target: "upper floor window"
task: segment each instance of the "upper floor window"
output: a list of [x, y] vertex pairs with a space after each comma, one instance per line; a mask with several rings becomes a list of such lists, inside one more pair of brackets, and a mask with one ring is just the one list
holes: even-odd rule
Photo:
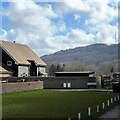
[[12, 61], [7, 61], [7, 66], [12, 66]]

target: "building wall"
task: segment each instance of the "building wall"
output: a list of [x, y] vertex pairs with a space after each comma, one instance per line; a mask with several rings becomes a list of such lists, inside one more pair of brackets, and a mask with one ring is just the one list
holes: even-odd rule
[[[53, 77], [49, 78], [51, 77], [47, 78], [42, 82], [44, 82], [44, 86], [42, 86], [46, 89], [57, 89], [55, 88], [61, 89], [65, 88], [64, 86], [66, 82], [66, 86], [68, 86], [66, 88], [69, 88], [69, 89], [71, 88], [75, 89], [74, 88], [76, 89], [77, 87], [77, 89], [82, 88], [88, 88], [88, 87], [87, 83], [90, 82], [96, 82], [96, 79], [91, 77], [92, 78], [86, 77], [55, 77], [51, 78]], [[69, 85], [72, 87], [68, 87]]]
[[1, 74], [0, 72], [0, 78], [3, 77], [11, 77], [13, 75], [8, 73], [4, 74]]
[[28, 82], [43, 81], [43, 88], [46, 89], [65, 89], [64, 86], [65, 84], [63, 83], [66, 83], [66, 86], [72, 86], [68, 89], [72, 88], [73, 89], [88, 88], [89, 88], [87, 84], [90, 83], [94, 83], [96, 82], [96, 78], [95, 77], [91, 78], [93, 77], [18, 77], [20, 78], [16, 77], [10, 77], [8, 78], [3, 78], [4, 82], [5, 80], [9, 83], [13, 83], [17, 82], [15, 83], [26, 81], [26, 83]]
[[101, 76], [97, 76], [96, 79], [96, 81], [98, 85], [98, 87], [102, 87], [101, 78]]
[[37, 67], [37, 77], [39, 72], [42, 73], [46, 73], [46, 67]]
[[43, 89], [43, 82], [41, 81], [38, 81], [34, 82], [24, 82], [10, 83], [2, 83], [2, 93], [9, 93], [16, 92], [25, 91], [32, 90]]
[[[2, 63], [7, 67], [13, 71], [13, 76], [18, 76], [18, 67], [15, 63], [15, 61], [4, 51], [0, 46], [0, 49], [2, 49]], [[12, 65], [10, 66], [7, 65], [7, 61], [12, 61]]]

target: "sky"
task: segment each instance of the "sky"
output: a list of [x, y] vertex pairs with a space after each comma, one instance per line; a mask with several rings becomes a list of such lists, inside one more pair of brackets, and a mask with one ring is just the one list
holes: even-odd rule
[[102, 0], [62, 0], [62, 2], [55, 0], [54, 1], [50, 0], [50, 2], [45, 2], [38, 0], [20, 0], [16, 1], [8, 0], [4, 0], [1, 2], [0, 19], [1, 17], [0, 38], [2, 40], [10, 41], [11, 42], [16, 41], [16, 43], [26, 44], [30, 46], [36, 54], [40, 56], [50, 54], [60, 50], [63, 50], [77, 47], [84, 46], [97, 43], [114, 44], [118, 39], [118, 4], [117, 0], [103, 0], [105, 2], [101, 2]]

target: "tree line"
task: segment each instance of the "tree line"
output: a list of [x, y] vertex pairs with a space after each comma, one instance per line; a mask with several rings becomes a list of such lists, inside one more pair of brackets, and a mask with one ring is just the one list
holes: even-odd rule
[[71, 62], [55, 63], [56, 62], [51, 63], [47, 63], [47, 72], [50, 76], [54, 76], [54, 73], [57, 72], [64, 72], [64, 71], [66, 72], [75, 71], [73, 72], [78, 71], [93, 71], [98, 74], [101, 75], [109, 75], [113, 72], [118, 71], [118, 61], [116, 60], [117, 61], [105, 62], [98, 65], [88, 65], [87, 63], [81, 62]]
[[62, 65], [62, 66], [59, 64], [55, 65], [57, 64], [52, 64], [49, 69], [49, 75], [54, 76], [54, 73], [57, 72], [63, 72], [65, 67], [65, 64]]

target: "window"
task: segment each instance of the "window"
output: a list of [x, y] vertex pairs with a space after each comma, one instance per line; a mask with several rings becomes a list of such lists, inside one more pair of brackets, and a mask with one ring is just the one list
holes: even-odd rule
[[71, 88], [71, 83], [63, 83], [63, 87], [66, 88]]
[[7, 66], [12, 66], [12, 61], [7, 61]]
[[71, 83], [68, 83], [67, 86], [69, 89], [71, 87]]
[[66, 88], [67, 87], [67, 83], [63, 83], [63, 87]]

